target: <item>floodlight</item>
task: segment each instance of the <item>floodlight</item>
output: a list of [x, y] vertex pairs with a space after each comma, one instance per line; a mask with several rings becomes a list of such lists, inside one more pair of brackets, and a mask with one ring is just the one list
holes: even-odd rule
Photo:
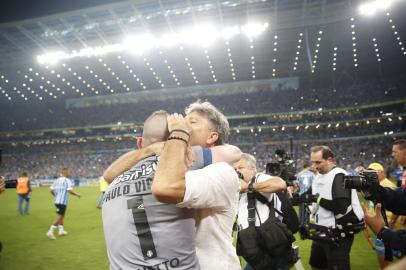
[[67, 56], [64, 52], [60, 51], [55, 51], [57, 52], [52, 52], [37, 56], [37, 61], [41, 64], [55, 64], [62, 59], [68, 58], [67, 57]]
[[268, 28], [268, 23], [262, 23], [264, 24], [256, 23], [249, 23], [245, 25], [244, 24], [241, 28], [241, 31], [249, 38], [254, 38], [258, 36]]
[[238, 26], [234, 26], [232, 27], [227, 27], [222, 30], [222, 37], [227, 40], [229, 40], [235, 36], [236, 35], [240, 34], [240, 30]]
[[140, 55], [144, 53], [146, 51], [153, 48], [158, 46], [158, 42], [157, 41], [152, 35], [148, 34], [141, 34], [143, 35], [133, 36], [129, 36], [124, 39], [123, 45], [124, 49], [132, 53], [134, 53]]
[[359, 10], [360, 14], [370, 16], [370, 15], [374, 15], [377, 11], [382, 10], [386, 10], [392, 5], [395, 0], [376, 0], [374, 1], [360, 5]]

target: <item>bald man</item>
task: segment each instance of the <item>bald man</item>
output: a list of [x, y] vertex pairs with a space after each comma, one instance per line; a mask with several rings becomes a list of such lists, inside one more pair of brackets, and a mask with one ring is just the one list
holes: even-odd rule
[[[111, 183], [104, 197], [102, 212], [104, 230], [108, 254], [110, 262], [110, 269], [199, 269], [199, 264], [196, 256], [195, 245], [195, 222], [193, 210], [177, 207], [173, 204], [165, 204], [158, 201], [151, 193], [152, 180], [155, 174], [159, 157], [155, 154], [164, 145], [155, 143], [165, 141], [169, 134], [167, 126], [167, 113], [163, 111], [157, 111], [147, 118], [144, 124], [142, 137], [137, 139], [138, 150], [132, 151], [122, 156], [109, 167], [104, 174], [104, 178]], [[192, 165], [190, 169], [202, 168], [218, 158], [211, 150], [200, 147], [194, 147], [186, 166]], [[136, 162], [142, 158], [141, 162]]]

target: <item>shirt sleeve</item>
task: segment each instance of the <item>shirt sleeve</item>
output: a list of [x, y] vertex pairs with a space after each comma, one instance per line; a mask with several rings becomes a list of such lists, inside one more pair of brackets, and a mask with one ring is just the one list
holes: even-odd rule
[[351, 189], [346, 189], [344, 185], [344, 174], [340, 173], [338, 174], [336, 174], [333, 181], [332, 192], [332, 196], [333, 200], [336, 199], [344, 198], [349, 199], [351, 198]]
[[190, 170], [195, 170], [200, 169], [209, 165], [212, 164], [212, 154], [210, 149], [208, 148], [203, 148], [200, 146], [193, 146], [192, 149], [194, 151], [195, 155], [195, 159], [192, 165], [189, 169]]
[[384, 229], [383, 231], [378, 234], [380, 234], [380, 238], [386, 243], [393, 249], [400, 250], [403, 255], [406, 251], [406, 230], [403, 230], [393, 231], [389, 229]]
[[348, 206], [351, 205], [351, 190], [347, 189], [345, 189], [344, 184], [344, 174], [339, 173], [335, 177], [333, 181], [332, 190], [332, 200], [324, 199], [326, 198], [321, 198], [319, 205], [331, 211], [336, 215], [338, 214], [342, 214], [346, 213]]
[[213, 163], [212, 156], [212, 150], [211, 152], [210, 148], [203, 148], [204, 165], [204, 167], [205, 167]]
[[208, 166], [202, 169], [186, 172], [186, 188], [183, 202], [178, 204], [179, 207], [198, 208], [221, 208], [225, 209], [238, 200], [239, 182], [237, 174], [231, 166], [223, 162], [219, 162]]
[[73, 180], [67, 178], [66, 180], [67, 180], [68, 185], [67, 190], [72, 190], [73, 188]]
[[404, 187], [397, 188], [393, 190], [389, 188], [385, 188], [380, 186], [378, 186], [378, 196], [381, 198], [385, 205], [385, 208], [390, 211], [397, 215], [406, 215], [406, 188]]

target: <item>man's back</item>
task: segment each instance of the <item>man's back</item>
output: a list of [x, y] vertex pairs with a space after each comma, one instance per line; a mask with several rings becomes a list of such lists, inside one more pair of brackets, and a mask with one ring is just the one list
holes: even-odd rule
[[192, 210], [180, 209], [174, 205], [159, 203], [151, 193], [151, 187], [157, 164], [157, 156], [152, 156], [141, 161], [128, 171], [116, 178], [110, 185], [105, 194], [102, 210], [104, 230], [110, 264], [110, 269], [145, 269], [145, 267], [154, 267], [154, 269], [199, 269], [195, 249], [195, 223]]
[[235, 171], [231, 166], [223, 162], [219, 162], [208, 166], [200, 170], [190, 171], [186, 174], [186, 190], [183, 202], [178, 205], [184, 207], [195, 208], [195, 214], [197, 226], [196, 241], [196, 249], [198, 256], [200, 265], [202, 269], [212, 269], [233, 270], [240, 269], [238, 258], [235, 249], [232, 245], [232, 227], [237, 213], [238, 205], [239, 180]]

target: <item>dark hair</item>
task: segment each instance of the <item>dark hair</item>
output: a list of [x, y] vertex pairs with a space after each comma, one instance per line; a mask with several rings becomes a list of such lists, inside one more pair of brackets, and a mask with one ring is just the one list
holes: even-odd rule
[[23, 172], [22, 175], [23, 177], [27, 177], [29, 175], [25, 172]]
[[401, 150], [402, 150], [406, 149], [406, 139], [397, 139], [399, 140], [395, 140], [393, 143], [393, 145], [398, 145]]
[[325, 161], [326, 160], [329, 158], [334, 158], [334, 154], [331, 149], [327, 146], [321, 145], [323, 146], [315, 146], [311, 147], [311, 152], [313, 153], [317, 152], [322, 151], [322, 157]]
[[303, 165], [303, 169], [309, 168], [310, 167], [309, 163], [305, 162]]

